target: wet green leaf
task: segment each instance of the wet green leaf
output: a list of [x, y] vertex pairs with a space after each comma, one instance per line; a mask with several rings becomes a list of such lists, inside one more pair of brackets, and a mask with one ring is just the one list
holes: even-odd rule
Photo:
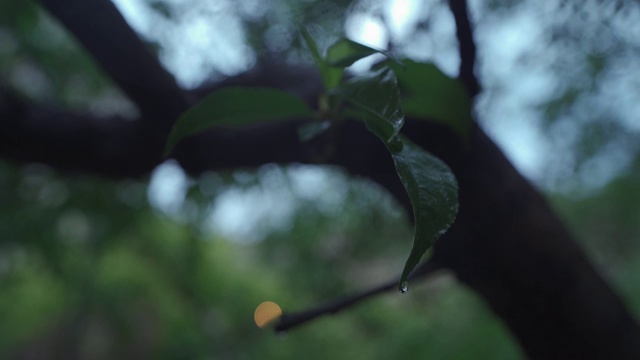
[[369, 129], [385, 143], [392, 155], [397, 172], [410, 198], [414, 215], [415, 229], [412, 249], [404, 267], [400, 282], [400, 291], [406, 286], [408, 277], [427, 250], [450, 226], [456, 217], [458, 206], [458, 189], [455, 177], [446, 164], [399, 134], [405, 119], [400, 104], [400, 95], [393, 73], [384, 67], [371, 75], [358, 77], [350, 80], [335, 90], [332, 94], [342, 97], [349, 106], [346, 110], [348, 115], [363, 120]]
[[402, 150], [392, 154], [397, 171], [410, 198], [414, 215], [415, 230], [413, 244], [410, 254], [407, 260], [399, 284], [405, 283], [411, 272], [419, 262], [422, 257], [438, 238], [444, 234], [454, 221], [458, 210], [458, 186], [454, 175], [446, 164], [404, 137], [400, 137], [403, 143]]
[[283, 120], [295, 118], [309, 118], [313, 116], [313, 112], [303, 100], [287, 92], [268, 88], [225, 88], [209, 95], [184, 113], [175, 124], [169, 136], [165, 150], [165, 155], [169, 154], [178, 142], [184, 138], [201, 132], [217, 126], [240, 126], [275, 120]]

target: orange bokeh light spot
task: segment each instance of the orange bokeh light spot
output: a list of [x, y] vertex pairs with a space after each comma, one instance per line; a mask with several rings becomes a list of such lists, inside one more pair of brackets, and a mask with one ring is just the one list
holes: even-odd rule
[[254, 318], [255, 322], [258, 327], [263, 328], [267, 325], [273, 321], [277, 319], [282, 315], [282, 310], [275, 302], [267, 301], [260, 304], [256, 309], [254, 314]]

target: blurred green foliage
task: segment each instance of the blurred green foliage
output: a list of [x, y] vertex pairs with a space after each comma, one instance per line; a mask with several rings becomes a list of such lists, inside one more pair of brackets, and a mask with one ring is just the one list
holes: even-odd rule
[[638, 281], [640, 277], [640, 172], [631, 168], [622, 175], [598, 190], [579, 196], [563, 194], [555, 194], [550, 198], [569, 227], [583, 243], [590, 256], [609, 280], [613, 282], [637, 317], [640, 318], [640, 287]]
[[136, 112], [132, 105], [95, 64], [93, 60], [85, 54], [77, 42], [47, 13], [31, 1], [0, 1], [0, 85], [7, 86], [24, 96], [39, 102], [60, 105], [67, 108], [93, 112], [101, 115], [117, 113], [124, 115], [131, 115]]
[[[253, 244], [241, 244], [206, 231], [199, 220], [180, 222], [161, 214], [146, 203], [147, 184], [136, 181], [115, 182], [80, 176], [61, 175], [41, 165], [16, 166], [4, 163], [0, 169], [1, 200], [0, 205], [0, 324], [0, 353], [4, 359], [38, 349], [47, 359], [55, 356], [90, 358], [176, 358], [291, 359], [379, 359], [417, 357], [443, 358], [515, 358], [519, 353], [502, 326], [472, 294], [454, 283], [449, 275], [439, 275], [427, 285], [416, 284], [408, 296], [393, 292], [333, 317], [324, 318], [284, 336], [258, 329], [253, 322], [253, 309], [264, 300], [276, 301], [286, 311], [300, 310], [396, 277], [412, 234], [401, 212], [388, 210], [394, 204], [379, 188], [361, 181], [350, 182], [342, 211], [322, 212], [310, 202], [304, 202], [290, 229], [267, 233], [264, 240]], [[204, 205], [207, 199], [194, 179], [190, 186], [190, 198]]]

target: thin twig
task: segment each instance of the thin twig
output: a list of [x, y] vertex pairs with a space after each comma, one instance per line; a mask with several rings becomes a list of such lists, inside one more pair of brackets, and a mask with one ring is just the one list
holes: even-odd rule
[[455, 20], [456, 26], [456, 34], [459, 44], [459, 50], [461, 61], [459, 71], [459, 78], [464, 84], [472, 98], [476, 96], [480, 91], [480, 86], [474, 71], [476, 60], [476, 47], [473, 35], [472, 27], [469, 18], [466, 0], [449, 0], [449, 6]]
[[[398, 284], [398, 280], [393, 280], [363, 292], [350, 295], [307, 310], [293, 313], [284, 313], [280, 318], [274, 330], [279, 333], [287, 331], [313, 320], [324, 315], [333, 314], [357, 304], [364, 300], [388, 291], [397, 288]], [[430, 259], [412, 273], [408, 278], [412, 280], [427, 276], [437, 270], [441, 269], [440, 265]]]

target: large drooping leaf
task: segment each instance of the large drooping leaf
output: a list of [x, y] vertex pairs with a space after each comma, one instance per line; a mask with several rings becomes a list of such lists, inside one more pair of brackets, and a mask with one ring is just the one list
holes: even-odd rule
[[447, 124], [464, 136], [468, 134], [472, 121], [471, 115], [472, 105], [469, 95], [461, 82], [446, 75], [436, 66], [430, 63], [420, 63], [410, 60], [402, 60], [403, 67], [392, 61], [386, 61], [385, 65], [391, 67], [396, 75], [402, 96], [402, 107], [405, 115], [414, 118], [422, 118]]
[[454, 221], [458, 210], [458, 186], [455, 177], [447, 165], [437, 158], [405, 138], [401, 137], [403, 145], [401, 151], [392, 154], [396, 169], [410, 198], [414, 215], [415, 231], [412, 249], [404, 267], [400, 282], [400, 288], [403, 292], [407, 290], [407, 279], [411, 272], [419, 262], [422, 257], [438, 238], [444, 234]]
[[373, 75], [354, 78], [333, 92], [337, 96], [343, 97], [350, 107], [348, 113], [364, 121], [369, 129], [385, 143], [392, 155], [397, 172], [410, 198], [414, 215], [415, 229], [412, 249], [404, 267], [400, 282], [400, 291], [407, 291], [407, 278], [426, 251], [452, 224], [457, 214], [458, 204], [458, 189], [455, 177], [449, 168], [440, 160], [407, 139], [399, 135], [404, 119], [400, 104], [400, 95], [392, 72], [382, 69]]
[[309, 118], [313, 116], [313, 110], [301, 99], [287, 92], [268, 88], [247, 88], [233, 87], [219, 90], [209, 95], [184, 113], [175, 124], [168, 138], [165, 150], [165, 155], [169, 154], [178, 142], [184, 138], [201, 132], [216, 126], [240, 126], [275, 120], [283, 120], [295, 118]]

